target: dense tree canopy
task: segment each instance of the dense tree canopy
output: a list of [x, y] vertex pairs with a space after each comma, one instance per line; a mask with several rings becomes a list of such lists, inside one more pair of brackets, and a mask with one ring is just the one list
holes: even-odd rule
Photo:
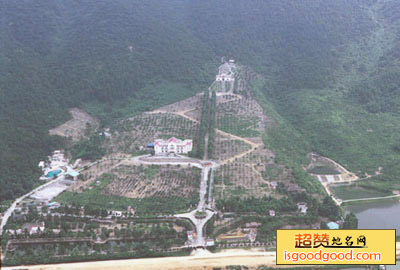
[[[223, 0], [219, 1], [177, 0], [124, 0], [108, 1], [15, 0], [3, 2], [0, 11], [0, 145], [0, 200], [12, 199], [33, 187], [39, 173], [37, 163], [57, 147], [66, 145], [62, 139], [48, 136], [48, 129], [68, 120], [68, 109], [75, 106], [86, 110], [101, 120], [103, 125], [109, 125], [115, 120], [177, 100], [207, 89], [214, 75], [221, 56], [232, 57], [261, 73], [266, 81], [260, 92], [282, 120], [278, 129], [269, 129], [268, 145], [283, 155], [283, 161], [312, 150], [331, 157], [355, 171], [373, 173], [381, 165], [385, 177], [382, 181], [399, 182], [400, 124], [399, 55], [400, 3], [395, 0], [384, 1], [366, 0], [304, 1], [282, 0]], [[91, 151], [96, 158], [101, 153], [92, 144], [81, 155]]]
[[343, 226], [343, 229], [357, 229], [358, 227], [358, 220], [355, 214], [351, 212], [350, 213], [346, 215]]

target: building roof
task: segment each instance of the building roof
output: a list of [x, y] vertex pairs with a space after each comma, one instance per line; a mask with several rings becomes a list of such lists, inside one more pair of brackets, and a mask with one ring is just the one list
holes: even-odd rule
[[174, 142], [174, 143], [178, 141], [179, 140], [175, 137], [172, 137], [168, 139], [168, 142]]
[[186, 145], [190, 145], [192, 144], [192, 140], [187, 140], [189, 139], [183, 140], [179, 139], [175, 137], [172, 137], [167, 140], [160, 139], [156, 139], [153, 144], [158, 146], [161, 145], [165, 145], [165, 146], [169, 143], [173, 143], [180, 144], [185, 143]]
[[339, 224], [335, 222], [329, 222], [327, 225], [329, 229], [339, 229]]
[[46, 205], [50, 206], [55, 205], [59, 205], [59, 203], [57, 202], [50, 202]]
[[66, 174], [71, 176], [74, 177], [78, 176], [80, 174], [76, 171], [72, 170], [70, 172], [69, 170]]

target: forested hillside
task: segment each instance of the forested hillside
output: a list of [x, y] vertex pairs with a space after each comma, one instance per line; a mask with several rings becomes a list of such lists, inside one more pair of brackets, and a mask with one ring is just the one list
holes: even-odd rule
[[262, 73], [267, 83], [262, 87], [265, 98], [279, 114], [283, 118], [280, 127], [268, 130], [266, 134], [270, 146], [285, 154], [287, 160], [301, 160], [295, 158], [298, 154], [313, 151], [331, 157], [361, 175], [365, 173], [374, 174], [378, 167], [383, 167], [382, 180], [389, 183], [399, 182], [400, 166], [400, 53], [400, 2], [396, 1], [361, 0], [355, 1], [340, 0], [336, 1], [246, 1], [235, 0], [231, 1], [191, 1], [193, 21], [192, 29], [196, 31], [202, 40], [213, 46], [217, 54], [231, 55], [240, 61]]
[[83, 108], [103, 119], [103, 124], [115, 119], [160, 106], [191, 95], [207, 87], [215, 73], [218, 61], [213, 52], [190, 31], [186, 27], [186, 15], [181, 1], [44, 1], [27, 1], [5, 1], [1, 4], [0, 15], [0, 104], [0, 171], [0, 199], [10, 199], [32, 187], [38, 176], [37, 163], [58, 146], [62, 144], [61, 140], [48, 136], [48, 129], [53, 127], [68, 119], [67, 109], [75, 106]]
[[260, 88], [264, 100], [280, 115], [281, 125], [266, 134], [270, 146], [288, 156], [302, 155], [311, 150], [330, 157], [356, 171], [372, 173], [382, 165], [384, 180], [398, 181], [400, 170], [400, 52], [400, 3], [395, 0], [322, 0], [304, 1], [282, 0], [220, 0], [153, 0], [145, 1], [133, 0], [102, 1], [21, 0], [2, 2], [0, 12], [0, 183], [0, 200], [10, 199], [30, 189], [37, 179], [37, 162], [55, 148], [65, 144], [62, 140], [48, 135], [48, 130], [68, 119], [68, 109], [75, 106], [86, 110], [99, 118], [106, 126], [114, 120], [178, 100], [204, 90], [211, 82], [221, 56], [231, 57], [261, 73], [267, 83]]

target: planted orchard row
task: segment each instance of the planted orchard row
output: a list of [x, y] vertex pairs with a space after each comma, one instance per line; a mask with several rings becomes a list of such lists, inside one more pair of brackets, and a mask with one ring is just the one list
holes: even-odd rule
[[142, 114], [124, 121], [119, 124], [118, 131], [107, 146], [113, 152], [117, 151], [124, 152], [138, 151], [148, 143], [152, 142], [158, 138], [168, 138], [174, 136], [183, 139], [189, 139], [193, 138], [193, 134], [196, 134], [198, 129], [198, 124], [182, 117], [171, 114], [164, 114], [160, 113], [158, 114]]
[[153, 196], [161, 197], [178, 196], [189, 197], [197, 195], [201, 176], [201, 171], [196, 168], [182, 168], [170, 166], [155, 166], [157, 165], [146, 166], [140, 165], [142, 166], [132, 166], [127, 169], [127, 166], [115, 168], [113, 172], [116, 176], [114, 180], [109, 184], [104, 192], [111, 195], [121, 195], [134, 198], [141, 198]]

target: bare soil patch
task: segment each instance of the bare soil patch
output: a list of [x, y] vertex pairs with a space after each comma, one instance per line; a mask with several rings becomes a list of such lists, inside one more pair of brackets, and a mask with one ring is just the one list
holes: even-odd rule
[[201, 108], [203, 99], [203, 94], [201, 93], [181, 101], [176, 102], [162, 107], [156, 110], [157, 111], [170, 112], [176, 112], [185, 111], [197, 108]]
[[87, 136], [98, 129], [99, 125], [99, 120], [82, 110], [78, 108], [73, 108], [68, 111], [72, 115], [72, 119], [61, 125], [55, 128], [49, 130], [50, 135], [58, 135], [64, 137], [68, 137], [74, 142], [78, 141]]

